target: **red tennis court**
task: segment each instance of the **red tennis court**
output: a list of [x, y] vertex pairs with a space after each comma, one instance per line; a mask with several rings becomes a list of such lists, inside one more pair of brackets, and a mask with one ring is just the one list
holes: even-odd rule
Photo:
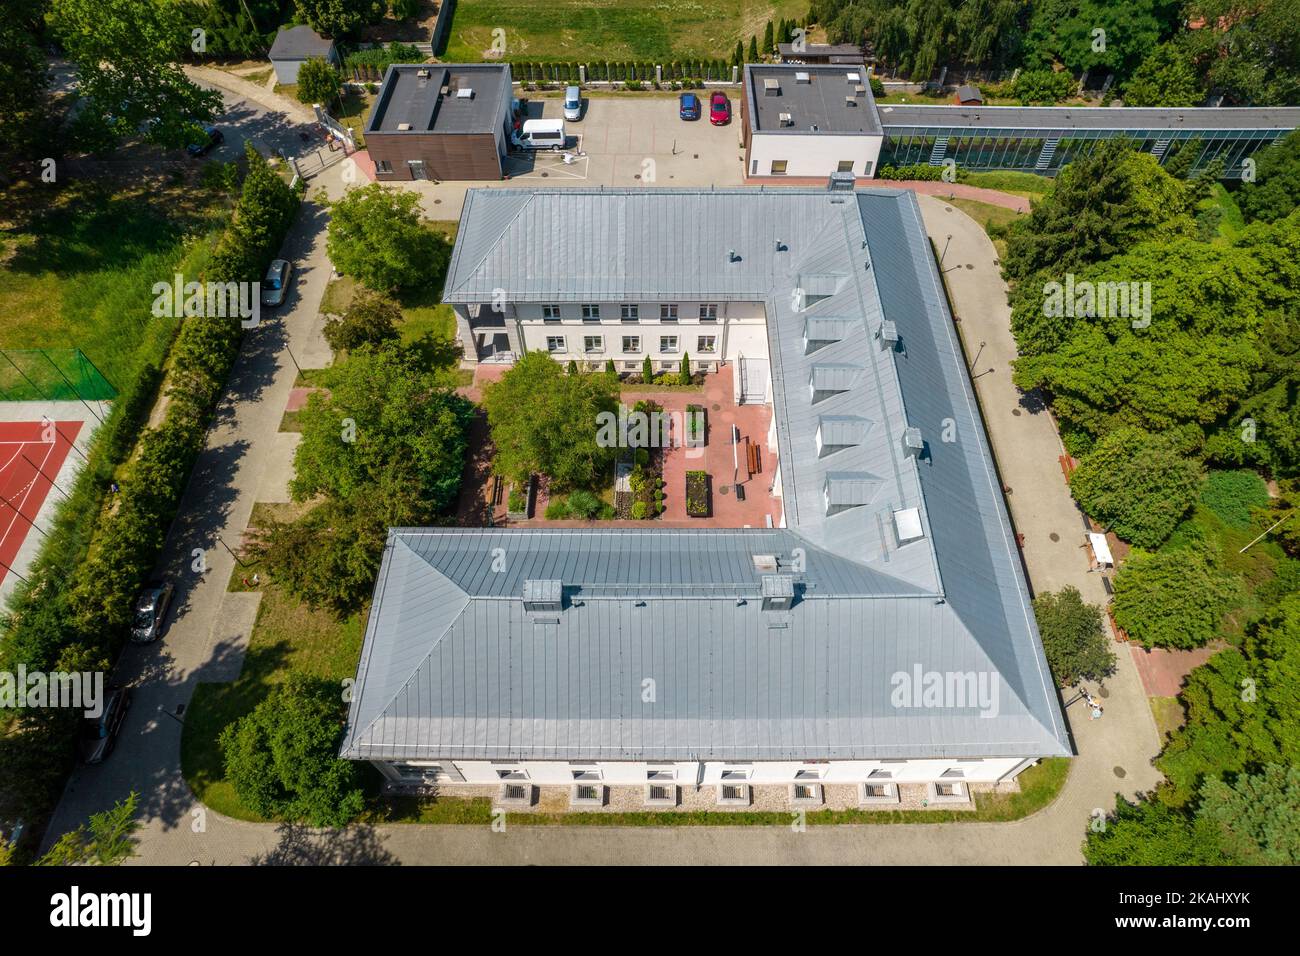
[[4, 581], [36, 519], [39, 511], [83, 424], [79, 421], [0, 422], [0, 541], [0, 582]]

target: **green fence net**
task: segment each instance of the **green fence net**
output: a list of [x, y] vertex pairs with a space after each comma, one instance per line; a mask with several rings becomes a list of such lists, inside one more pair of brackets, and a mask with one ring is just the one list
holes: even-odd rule
[[77, 400], [111, 400], [117, 396], [117, 391], [81, 350], [77, 349], [0, 349], [0, 401]]

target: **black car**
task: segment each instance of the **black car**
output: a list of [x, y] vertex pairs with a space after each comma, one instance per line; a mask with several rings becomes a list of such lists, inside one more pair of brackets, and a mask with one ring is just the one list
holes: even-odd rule
[[224, 143], [224, 134], [214, 126], [207, 125], [203, 126], [203, 138], [198, 142], [187, 145], [186, 150], [191, 157], [199, 158], [205, 155], [213, 149]]
[[113, 749], [117, 735], [120, 731], [131, 702], [132, 690], [126, 687], [108, 688], [102, 711], [98, 717], [87, 717], [83, 719], [79, 745], [80, 755], [86, 764], [95, 764], [102, 762]]

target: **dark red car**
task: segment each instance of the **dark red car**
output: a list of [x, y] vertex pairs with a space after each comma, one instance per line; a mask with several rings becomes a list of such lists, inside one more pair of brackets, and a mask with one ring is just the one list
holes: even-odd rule
[[712, 125], [726, 125], [731, 117], [731, 108], [729, 100], [725, 93], [718, 91], [712, 94], [710, 101], [710, 121]]

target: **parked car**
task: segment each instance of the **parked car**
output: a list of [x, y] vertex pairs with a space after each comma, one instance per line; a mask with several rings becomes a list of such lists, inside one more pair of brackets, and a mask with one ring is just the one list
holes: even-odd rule
[[567, 143], [563, 120], [530, 119], [524, 122], [520, 131], [511, 138], [516, 148], [527, 150], [549, 149], [555, 151], [561, 151]]
[[131, 689], [126, 687], [109, 687], [106, 693], [102, 711], [98, 717], [83, 719], [79, 744], [80, 756], [86, 764], [95, 764], [102, 762], [112, 751], [130, 705], [132, 694]]
[[570, 121], [577, 121], [581, 119], [582, 109], [580, 90], [578, 86], [566, 86], [563, 111], [564, 119]]
[[679, 115], [682, 120], [698, 120], [701, 114], [701, 106], [699, 98], [693, 93], [689, 92], [683, 92], [679, 98]]
[[729, 99], [723, 91], [715, 91], [712, 95], [710, 101], [710, 121], [712, 125], [725, 125], [731, 120], [731, 107]]
[[150, 643], [160, 636], [174, 593], [174, 585], [167, 581], [155, 581], [147, 584], [139, 593], [135, 602], [131, 638], [135, 643]]
[[204, 156], [213, 149], [224, 143], [224, 134], [214, 126], [206, 125], [203, 128], [204, 135], [201, 141], [187, 145], [186, 149], [189, 155], [196, 158]]
[[260, 301], [263, 306], [276, 307], [282, 305], [285, 300], [292, 272], [291, 262], [281, 259], [276, 259], [271, 262], [262, 284]]

